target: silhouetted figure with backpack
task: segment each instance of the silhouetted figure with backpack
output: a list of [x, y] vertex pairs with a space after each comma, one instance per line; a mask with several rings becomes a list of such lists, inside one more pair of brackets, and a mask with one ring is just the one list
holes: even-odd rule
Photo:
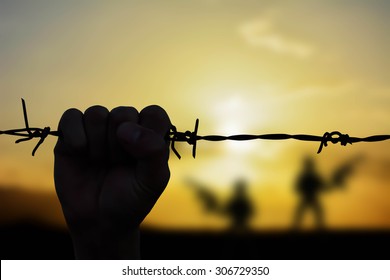
[[247, 192], [247, 185], [245, 180], [239, 179], [233, 184], [234, 189], [229, 199], [225, 202], [221, 202], [213, 191], [211, 187], [199, 183], [193, 180], [188, 180], [188, 184], [194, 189], [205, 210], [209, 213], [215, 214], [224, 217], [224, 216], [229, 218], [230, 222], [229, 230], [236, 232], [243, 232], [249, 230], [249, 222], [253, 215], [254, 211], [250, 198]]
[[324, 191], [329, 191], [337, 188], [340, 189], [344, 187], [348, 178], [353, 174], [356, 164], [363, 160], [363, 156], [359, 155], [348, 160], [334, 169], [330, 176], [327, 180], [322, 177], [317, 170], [315, 164], [314, 159], [309, 157], [305, 158], [303, 164], [303, 169], [299, 175], [295, 184], [295, 188], [300, 198], [299, 203], [295, 212], [293, 225], [294, 229], [300, 228], [304, 215], [307, 210], [312, 210], [315, 216], [315, 224], [318, 229], [323, 229], [325, 225], [324, 220], [324, 210], [320, 200], [320, 194]]
[[303, 169], [298, 178], [296, 182], [296, 190], [300, 196], [300, 200], [299, 204], [295, 213], [294, 222], [294, 228], [298, 228], [302, 222], [303, 216], [306, 210], [313, 210], [315, 217], [315, 221], [317, 228], [322, 229], [324, 226], [324, 214], [323, 208], [319, 200], [319, 195], [324, 188], [325, 188], [325, 184], [323, 179], [318, 173], [315, 166], [314, 160], [311, 158], [305, 158]]
[[246, 183], [242, 178], [236, 182], [234, 186], [234, 190], [233, 194], [230, 199], [225, 206], [225, 210], [226, 214], [230, 217], [231, 221], [231, 229], [234, 231], [241, 231], [248, 230], [249, 225], [249, 221], [253, 214], [253, 208], [251, 202], [247, 193], [247, 187]]

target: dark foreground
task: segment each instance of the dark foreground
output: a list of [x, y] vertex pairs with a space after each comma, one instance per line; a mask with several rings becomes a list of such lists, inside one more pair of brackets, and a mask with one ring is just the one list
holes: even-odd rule
[[[141, 242], [143, 259], [274, 259], [367, 259], [388, 259], [388, 253], [390, 245], [390, 231], [333, 231], [296, 233], [290, 232], [259, 232], [246, 234], [174, 231], [143, 230]], [[70, 236], [63, 231], [28, 225], [14, 225], [0, 228], [0, 259], [74, 259]]]

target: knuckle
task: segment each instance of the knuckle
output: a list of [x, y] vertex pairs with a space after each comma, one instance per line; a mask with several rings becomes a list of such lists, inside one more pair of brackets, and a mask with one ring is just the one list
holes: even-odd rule
[[168, 117], [168, 116], [165, 110], [161, 107], [157, 105], [152, 105], [145, 107], [141, 112], [143, 116], [148, 117], [159, 118], [163, 118]]
[[138, 112], [134, 107], [124, 106], [119, 106], [121, 107], [117, 107], [111, 110], [110, 115], [110, 120], [113, 122], [120, 122], [128, 120], [135, 120], [135, 122], [138, 118]]
[[99, 105], [95, 105], [95, 106], [90, 107], [85, 111], [84, 116], [87, 119], [92, 121], [104, 119], [106, 118], [109, 112], [108, 112], [107, 108], [104, 107]]
[[75, 108], [69, 108], [71, 109], [67, 109], [63, 114], [61, 120], [66, 120], [71, 119], [75, 117], [82, 116], [82, 112], [79, 110]]
[[89, 108], [85, 111], [84, 116], [84, 124], [87, 130], [93, 130], [97, 128], [101, 128], [106, 126], [107, 119], [109, 114], [108, 110], [104, 107], [98, 105]]

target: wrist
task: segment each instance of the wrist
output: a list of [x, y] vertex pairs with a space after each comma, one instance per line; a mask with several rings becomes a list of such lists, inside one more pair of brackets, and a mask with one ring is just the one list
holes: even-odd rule
[[139, 229], [135, 228], [124, 232], [117, 232], [106, 230], [90, 230], [89, 233], [77, 234], [72, 234], [72, 237], [75, 254], [76, 259], [107, 259], [105, 260], [114, 259], [140, 259], [140, 244]]

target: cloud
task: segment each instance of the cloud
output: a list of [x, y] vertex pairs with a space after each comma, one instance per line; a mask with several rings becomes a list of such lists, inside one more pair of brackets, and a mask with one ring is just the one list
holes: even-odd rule
[[309, 44], [300, 40], [294, 39], [282, 34], [276, 30], [274, 22], [268, 18], [259, 18], [243, 23], [239, 28], [239, 32], [244, 39], [249, 45], [266, 49], [275, 53], [288, 55], [293, 56], [299, 58], [307, 58], [311, 56], [314, 52], [314, 48]]

